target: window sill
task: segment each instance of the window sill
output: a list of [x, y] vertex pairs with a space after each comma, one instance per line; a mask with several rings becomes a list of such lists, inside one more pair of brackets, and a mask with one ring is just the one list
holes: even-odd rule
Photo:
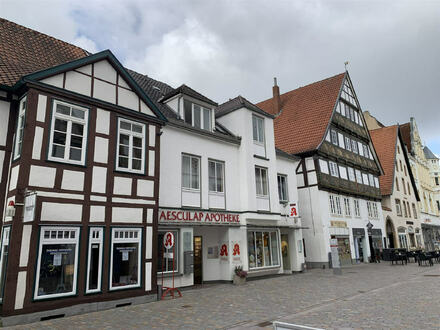
[[226, 193], [222, 192], [209, 191], [209, 195], [217, 196], [222, 197], [226, 196], [225, 195], [225, 194]]
[[253, 157], [259, 159], [267, 161], [271, 160], [265, 157], [254, 154]]
[[146, 174], [146, 172], [144, 171], [134, 171], [126, 169], [120, 168], [116, 168], [115, 167], [114, 172], [119, 173], [121, 173], [133, 175], [145, 176]]
[[68, 161], [51, 158], [48, 158], [47, 161], [52, 163], [63, 164], [71, 166], [73, 166], [77, 167], [86, 168], [85, 162], [83, 163], [75, 163]]
[[111, 287], [109, 290], [110, 292], [123, 290], [134, 289], [141, 288], [141, 285], [139, 284], [135, 284], [137, 285], [127, 285], [123, 286]]
[[200, 189], [198, 189], [186, 188], [182, 187], [182, 191], [185, 192], [200, 193]]

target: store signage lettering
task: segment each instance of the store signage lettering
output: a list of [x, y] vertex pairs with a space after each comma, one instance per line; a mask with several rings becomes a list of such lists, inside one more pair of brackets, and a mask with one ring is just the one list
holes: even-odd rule
[[160, 213], [159, 221], [170, 222], [181, 222], [215, 224], [223, 224], [240, 223], [239, 214], [221, 213], [216, 212], [190, 211], [168, 210], [161, 210]]

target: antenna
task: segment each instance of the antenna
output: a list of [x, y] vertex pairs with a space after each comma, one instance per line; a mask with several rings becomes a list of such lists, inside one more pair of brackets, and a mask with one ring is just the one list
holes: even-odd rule
[[346, 72], [347, 70], [347, 66], [349, 63], [349, 61], [345, 61], [344, 63], [345, 69]]

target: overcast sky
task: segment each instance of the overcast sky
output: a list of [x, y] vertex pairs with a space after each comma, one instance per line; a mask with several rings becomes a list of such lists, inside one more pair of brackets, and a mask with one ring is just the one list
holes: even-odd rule
[[411, 115], [415, 117], [423, 140], [435, 153], [440, 154], [440, 1], [434, 1], [245, 1], [182, 1], [149, 1], [135, 0], [113, 1], [38, 1], [0, 0], [0, 16], [26, 26], [78, 45], [92, 52], [110, 49], [126, 67], [133, 69], [176, 87], [184, 83], [220, 103], [240, 94], [254, 103], [271, 97], [273, 80], [276, 75], [282, 93], [344, 71], [344, 61], [350, 61], [348, 68], [363, 110], [368, 110], [386, 125], [408, 122]]

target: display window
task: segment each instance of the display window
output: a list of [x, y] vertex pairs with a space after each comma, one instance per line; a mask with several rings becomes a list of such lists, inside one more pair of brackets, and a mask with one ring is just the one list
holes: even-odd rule
[[91, 227], [89, 233], [88, 256], [88, 265], [87, 280], [86, 293], [93, 293], [101, 291], [101, 284], [103, 249], [103, 227], [97, 228]]
[[141, 261], [141, 242], [142, 230], [139, 228], [113, 228], [112, 231], [111, 254], [110, 273], [110, 290], [115, 290], [129, 288], [140, 287], [141, 269], [140, 265]]
[[278, 235], [276, 231], [248, 231], [247, 235], [248, 247], [248, 255], [249, 269], [271, 267], [275, 267], [280, 266], [279, 255], [279, 248]]
[[[164, 231], [158, 231], [158, 255], [157, 272], [172, 273], [173, 271], [176, 272], [178, 271], [179, 254], [178, 250], [179, 242], [178, 236], [179, 237], [177, 230], [168, 230]], [[164, 236], [166, 232], [172, 232], [174, 236], [174, 269], [173, 266], [173, 248], [169, 249], [164, 249], [163, 240]]]
[[38, 254], [34, 299], [41, 299], [68, 296], [76, 294], [77, 287], [78, 259], [78, 253], [79, 237], [80, 231], [79, 227], [42, 227], [40, 233], [40, 240]]

